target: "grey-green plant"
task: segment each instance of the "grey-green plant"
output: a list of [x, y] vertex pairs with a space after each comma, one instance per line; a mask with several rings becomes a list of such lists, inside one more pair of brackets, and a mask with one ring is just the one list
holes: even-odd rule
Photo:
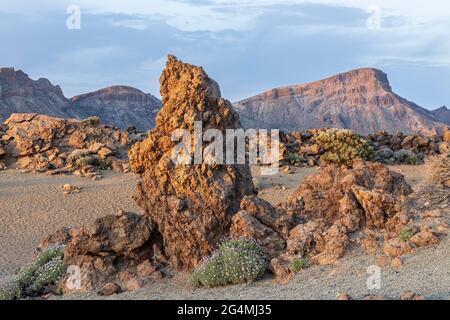
[[327, 129], [322, 131], [315, 137], [315, 141], [319, 144], [324, 151], [321, 157], [326, 163], [335, 163], [335, 164], [351, 166], [354, 159], [360, 158], [366, 160], [372, 161], [376, 159], [376, 155], [372, 146], [360, 135], [351, 130], [345, 129], [338, 129], [334, 128], [332, 129]]
[[260, 247], [255, 241], [247, 239], [230, 239], [220, 244], [217, 250], [213, 252], [211, 256], [203, 260], [199, 266], [192, 272], [189, 281], [192, 287], [213, 287], [250, 282], [255, 281], [264, 274], [266, 266], [266, 261]]
[[44, 290], [48, 286], [56, 285], [63, 276], [65, 272], [65, 269], [63, 261], [64, 246], [52, 246], [45, 249], [38, 255], [34, 261], [19, 270], [19, 272], [15, 275], [14, 282], [20, 290], [21, 294], [39, 293]]
[[306, 268], [309, 266], [309, 259], [306, 257], [302, 257], [304, 258], [300, 258], [296, 259], [293, 261], [288, 265], [289, 269], [296, 273], [297, 273]]
[[404, 228], [400, 231], [399, 236], [400, 240], [404, 241], [408, 241], [414, 234], [413, 230], [412, 230], [409, 228]]

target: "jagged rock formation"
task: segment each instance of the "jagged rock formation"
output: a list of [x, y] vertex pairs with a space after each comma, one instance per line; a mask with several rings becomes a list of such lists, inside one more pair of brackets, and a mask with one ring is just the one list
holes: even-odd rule
[[[130, 163], [132, 170], [140, 174], [142, 180], [139, 184], [135, 198], [139, 205], [145, 210], [157, 227], [163, 238], [165, 254], [169, 257], [172, 268], [178, 269], [192, 269], [215, 247], [216, 243], [228, 235], [232, 217], [239, 209], [240, 200], [245, 196], [254, 194], [249, 165], [209, 165], [205, 163], [192, 165], [175, 165], [171, 158], [171, 153], [177, 142], [171, 142], [171, 135], [178, 129], [187, 129], [189, 133], [194, 134], [194, 121], [201, 121], [203, 130], [214, 128], [224, 133], [226, 129], [235, 129], [240, 127], [239, 118], [229, 102], [221, 97], [219, 87], [215, 81], [209, 78], [202, 68], [183, 63], [170, 55], [160, 78], [160, 92], [163, 100], [163, 106], [156, 119], [156, 128], [150, 131], [144, 141], [135, 144], [129, 152]], [[202, 144], [202, 152], [207, 144]]]
[[155, 126], [155, 122], [156, 114], [162, 106], [160, 100], [150, 94], [146, 94], [139, 90], [128, 86], [112, 86], [94, 92], [76, 96], [71, 99], [71, 110], [80, 120], [92, 116], [98, 116], [102, 123], [113, 124], [118, 127], [124, 129], [130, 126], [136, 127], [140, 131], [145, 131]]
[[7, 119], [12, 113], [40, 113], [52, 116], [65, 118], [70, 116], [70, 101], [64, 97], [62, 90], [59, 86], [54, 86], [46, 79], [42, 78], [36, 81], [31, 80], [28, 75], [20, 70], [16, 71], [12, 68], [0, 68], [0, 123]]
[[448, 125], [450, 125], [450, 109], [449, 109], [445, 106], [443, 106], [439, 108], [431, 111], [432, 113], [438, 121], [445, 123]]
[[12, 114], [0, 127], [0, 152], [2, 159], [8, 167], [54, 173], [72, 173], [89, 177], [97, 176], [96, 167], [111, 167], [116, 170], [124, 171], [128, 168], [126, 156], [130, 145], [134, 142], [132, 137], [126, 132], [100, 124], [94, 119], [82, 121], [71, 119], [63, 119], [35, 114]]
[[12, 68], [0, 68], [0, 122], [4, 122], [12, 113], [37, 113], [54, 117], [83, 119], [93, 116], [98, 116], [103, 123], [113, 125], [123, 129], [133, 126], [142, 132], [154, 126], [156, 113], [161, 108], [161, 102], [155, 97], [137, 89], [125, 86], [114, 86], [102, 89], [94, 92], [76, 96], [68, 100], [59, 86], [53, 86], [48, 79], [31, 80], [21, 69], [17, 71]]
[[393, 93], [385, 73], [375, 69], [358, 69], [315, 82], [303, 85], [295, 85], [273, 89], [250, 98], [235, 103], [235, 107], [239, 112], [245, 126], [255, 128], [277, 128], [291, 130], [302, 130], [328, 127], [347, 128], [365, 134], [381, 131], [411, 133], [420, 133], [428, 135], [436, 134], [436, 128], [442, 128], [444, 123], [437, 121], [431, 112]]

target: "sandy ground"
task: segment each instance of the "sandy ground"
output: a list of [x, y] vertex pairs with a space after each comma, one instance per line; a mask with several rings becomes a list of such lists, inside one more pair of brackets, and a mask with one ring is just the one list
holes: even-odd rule
[[[99, 181], [73, 176], [47, 176], [43, 174], [22, 173], [14, 170], [0, 171], [0, 244], [0, 277], [9, 274], [30, 261], [37, 244], [47, 234], [51, 234], [61, 227], [66, 226], [79, 226], [92, 222], [97, 218], [112, 213], [119, 208], [135, 212], [140, 212], [140, 210], [131, 198], [138, 178], [130, 174], [119, 174], [104, 172], [105, 178]], [[81, 192], [77, 194], [65, 195], [60, 187], [64, 184], [81, 187]]]
[[[190, 289], [187, 284], [187, 275], [182, 273], [174, 277], [152, 282], [139, 291], [124, 293], [109, 298], [118, 299], [334, 299], [337, 293], [346, 292], [356, 298], [371, 294], [380, 294], [397, 298], [403, 290], [411, 290], [432, 299], [450, 299], [450, 241], [446, 239], [437, 246], [419, 249], [405, 258], [403, 267], [398, 271], [391, 270], [389, 264], [381, 268], [381, 290], [368, 290], [366, 282], [368, 277], [367, 268], [378, 263], [378, 257], [366, 255], [360, 252], [354, 252], [332, 266], [314, 266], [302, 272], [286, 285], [273, 284], [273, 278], [269, 276], [255, 283], [212, 289]], [[119, 207], [128, 211], [141, 212], [131, 197], [138, 178], [131, 174], [121, 174], [105, 173], [105, 178], [99, 181], [69, 176], [46, 176], [41, 174], [21, 173], [14, 171], [0, 172], [0, 240], [2, 244], [0, 248], [0, 277], [10, 275], [22, 265], [30, 260], [37, 243], [45, 234], [50, 233], [62, 226], [73, 226], [85, 224], [101, 216], [109, 214]], [[283, 173], [273, 176], [258, 176], [257, 170], [252, 171], [258, 181], [261, 197], [275, 204], [286, 199], [306, 176], [315, 172], [315, 168], [295, 169], [293, 173]], [[415, 188], [424, 179], [427, 171], [425, 166], [392, 166], [391, 169], [404, 174], [408, 182]], [[83, 188], [80, 194], [63, 195], [61, 185], [66, 183]], [[99, 297], [94, 294], [64, 296], [68, 299], [94, 299]]]

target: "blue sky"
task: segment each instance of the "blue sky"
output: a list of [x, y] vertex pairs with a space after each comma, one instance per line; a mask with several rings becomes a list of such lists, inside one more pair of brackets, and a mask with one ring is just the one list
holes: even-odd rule
[[[277, 1], [261, 0], [150, 0], [69, 0], [0, 0], [0, 66], [11, 66], [24, 71], [34, 78], [45, 77], [60, 85], [67, 97], [115, 84], [130, 85], [159, 96], [158, 79], [168, 53], [173, 53], [184, 61], [203, 66], [210, 76], [219, 81], [223, 96], [234, 102], [273, 87], [313, 81], [344, 71], [361, 67], [376, 67], [388, 73], [394, 91], [418, 104], [431, 109], [450, 103], [450, 2], [443, 0], [428, 0], [425, 7], [423, 1], [383, 0], [378, 1], [330, 0], [281, 0]], [[81, 11], [81, 29], [69, 30], [66, 26], [69, 5], [78, 5]]]

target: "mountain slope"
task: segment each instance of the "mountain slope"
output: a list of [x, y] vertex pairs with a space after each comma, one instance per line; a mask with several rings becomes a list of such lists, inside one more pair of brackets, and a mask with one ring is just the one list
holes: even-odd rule
[[122, 128], [126, 128], [131, 125], [135, 126], [138, 130], [144, 131], [155, 125], [155, 119], [157, 111], [161, 108], [161, 102], [155, 97], [149, 94], [146, 94], [139, 90], [128, 86], [112, 86], [94, 92], [76, 96], [71, 99], [71, 108], [78, 118], [86, 118], [90, 116], [99, 116], [101, 123], [110, 123]]
[[235, 107], [241, 115], [243, 125], [249, 127], [276, 128], [292, 130], [303, 130], [313, 128], [331, 127], [348, 128], [364, 134], [385, 130], [389, 132], [398, 132], [409, 133], [418, 132], [429, 135], [434, 134], [437, 127], [439, 131], [445, 124], [438, 121], [431, 112], [393, 93], [386, 74], [377, 69], [363, 68], [339, 74], [326, 79], [303, 85], [296, 85], [276, 88], [235, 103]]
[[63, 117], [70, 117], [70, 101], [64, 97], [62, 90], [59, 86], [54, 86], [46, 79], [40, 79], [36, 81], [30, 79], [27, 74], [20, 70], [16, 71], [12, 68], [0, 68], [0, 123], [7, 119], [13, 113], [42, 113], [50, 116]]
[[102, 89], [94, 92], [76, 96], [69, 100], [64, 96], [60, 87], [52, 85], [48, 79], [31, 80], [23, 71], [12, 68], [0, 68], [0, 124], [4, 121], [13, 113], [36, 113], [63, 118], [75, 118], [82, 119], [91, 116], [98, 116], [101, 122], [125, 129], [130, 126], [134, 126], [139, 130], [145, 131], [154, 126], [156, 113], [161, 108], [161, 102], [155, 97], [132, 87], [124, 86], [114, 86]]
[[431, 111], [433, 115], [434, 115], [436, 119], [447, 124], [448, 125], [450, 125], [450, 109], [449, 109], [445, 106], [443, 106], [439, 108]]

